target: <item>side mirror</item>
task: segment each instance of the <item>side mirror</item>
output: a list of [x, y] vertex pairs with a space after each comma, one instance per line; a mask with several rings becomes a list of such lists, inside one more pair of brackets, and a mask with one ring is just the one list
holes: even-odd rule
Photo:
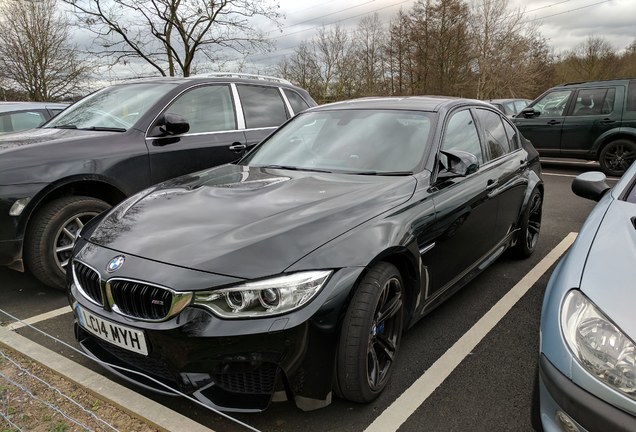
[[168, 136], [184, 134], [189, 131], [190, 125], [186, 119], [180, 115], [172, 113], [165, 113], [157, 119], [156, 125], [153, 129], [151, 135], [154, 136]]
[[453, 149], [451, 150], [440, 150], [441, 153], [447, 156], [449, 166], [444, 170], [439, 173], [439, 178], [464, 177], [476, 172], [479, 168], [479, 163], [477, 159], [473, 154], [459, 150]]
[[573, 192], [577, 195], [584, 198], [599, 201], [607, 191], [612, 188], [606, 183], [606, 176], [602, 172], [594, 171], [586, 172], [579, 175], [573, 180], [571, 187]]
[[531, 118], [538, 116], [541, 114], [540, 112], [531, 107], [527, 107], [523, 109], [522, 109], [518, 117]]

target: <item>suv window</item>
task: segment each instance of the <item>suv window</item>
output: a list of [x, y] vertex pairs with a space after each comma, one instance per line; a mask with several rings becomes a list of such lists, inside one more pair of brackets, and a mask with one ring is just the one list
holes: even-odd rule
[[[463, 110], [452, 114], [452, 115], [447, 125], [441, 148], [444, 150], [461, 150], [473, 154], [481, 165], [484, 160], [478, 134], [475, 123], [469, 110]], [[444, 165], [448, 166], [443, 155], [442, 156]]]
[[236, 129], [235, 115], [229, 86], [225, 85], [213, 85], [198, 87], [184, 93], [168, 107], [167, 112], [178, 114], [186, 119], [190, 125], [190, 129], [188, 133], [200, 133], [231, 130]]
[[295, 114], [296, 114], [309, 108], [309, 106], [305, 100], [297, 93], [288, 89], [284, 89], [284, 92]]
[[489, 156], [488, 159], [491, 160], [498, 158], [510, 152], [510, 147], [506, 133], [500, 116], [494, 112], [483, 109], [476, 109], [476, 112], [479, 122], [483, 129]]
[[629, 82], [627, 94], [627, 111], [636, 111], [636, 80], [633, 80]]
[[614, 110], [615, 92], [616, 92], [615, 88], [597, 88], [593, 89], [582, 89], [578, 91], [577, 97], [572, 115], [577, 116], [592, 115], [609, 114]]
[[284, 103], [278, 88], [248, 85], [237, 85], [237, 87], [244, 114], [247, 129], [257, 128], [278, 127], [288, 118]]
[[519, 136], [516, 128], [512, 127], [508, 122], [504, 121], [503, 123], [509, 143], [509, 144], [511, 151], [513, 151], [519, 148]]
[[533, 105], [534, 110], [540, 112], [540, 116], [562, 116], [563, 114], [569, 98], [572, 93], [572, 90], [557, 90], [559, 91], [554, 91], [547, 94]]

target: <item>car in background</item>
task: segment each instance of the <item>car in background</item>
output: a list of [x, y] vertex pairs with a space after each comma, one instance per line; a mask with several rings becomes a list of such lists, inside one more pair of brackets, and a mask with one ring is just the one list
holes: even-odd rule
[[77, 102], [41, 127], [0, 135], [0, 264], [19, 270], [27, 269], [44, 284], [65, 290], [65, 273], [77, 234], [91, 218], [137, 192], [154, 184], [174, 177], [236, 160], [293, 115], [316, 104], [307, 92], [282, 79], [240, 74], [210, 74], [185, 78], [156, 78], [128, 81], [102, 89]]
[[487, 101], [504, 113], [510, 118], [512, 118], [517, 115], [532, 101], [528, 99], [492, 99]]
[[621, 176], [636, 159], [636, 79], [622, 79], [564, 84], [550, 89], [540, 96], [514, 118], [514, 122], [524, 136], [534, 143], [541, 156], [573, 158], [580, 158], [599, 162], [601, 170], [608, 176]]
[[634, 313], [636, 269], [636, 165], [634, 163], [612, 190], [606, 183], [604, 173], [588, 172], [580, 175], [573, 181], [572, 189], [578, 195], [598, 202], [586, 220], [575, 242], [553, 272], [546, 290], [541, 315], [539, 369], [536, 383], [533, 414], [533, 425], [536, 430], [555, 431], [636, 431], [636, 317]]
[[62, 103], [30, 102], [0, 102], [0, 133], [19, 131], [38, 127], [58, 114], [68, 106], [68, 104]]
[[115, 373], [143, 387], [166, 393], [175, 388], [223, 411], [261, 411], [273, 400], [289, 398], [304, 411], [329, 405], [333, 394], [361, 404], [375, 399], [389, 382], [403, 332], [510, 249], [521, 258], [534, 252], [541, 229], [543, 190], [538, 154], [504, 115], [485, 102], [427, 97], [361, 99], [320, 106], [305, 111], [280, 128], [240, 161], [177, 178], [140, 192], [90, 223], [82, 230], [74, 250], [69, 278], [69, 299], [75, 315], [75, 335], [83, 349]]

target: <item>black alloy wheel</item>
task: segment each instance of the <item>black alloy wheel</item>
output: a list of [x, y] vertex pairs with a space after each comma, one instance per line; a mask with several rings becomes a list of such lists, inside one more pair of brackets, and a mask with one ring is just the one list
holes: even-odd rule
[[619, 139], [608, 144], [603, 148], [599, 156], [599, 162], [601, 169], [606, 175], [619, 177], [623, 175], [625, 171], [629, 168], [636, 158], [636, 145], [634, 142], [623, 139]]
[[514, 249], [518, 257], [523, 258], [529, 257], [535, 250], [540, 235], [542, 215], [542, 206], [543, 198], [539, 189], [534, 189], [531, 195], [521, 221], [520, 228], [520, 232]]
[[67, 196], [50, 202], [37, 212], [28, 228], [24, 246], [24, 252], [27, 269], [39, 280], [46, 285], [61, 290], [66, 290], [66, 279], [65, 274], [73, 248], [80, 231], [87, 222], [100, 213], [110, 208], [109, 204], [98, 199], [82, 196]]
[[373, 267], [362, 279], [347, 311], [342, 327], [337, 359], [336, 392], [343, 398], [354, 402], [367, 403], [377, 398], [388, 383], [398, 351], [403, 327], [403, 302], [404, 296], [402, 280], [399, 271], [391, 264], [383, 262]]

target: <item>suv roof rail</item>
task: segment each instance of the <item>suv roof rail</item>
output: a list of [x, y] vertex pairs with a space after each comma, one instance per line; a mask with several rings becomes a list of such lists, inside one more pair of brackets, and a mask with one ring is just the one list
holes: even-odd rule
[[615, 81], [623, 81], [634, 80], [635, 78], [624, 77], [620, 77], [618, 78], [614, 78], [595, 80], [580, 81], [572, 82], [567, 82], [559, 84], [558, 86], [564, 86], [577, 85], [591, 83], [601, 83]]
[[292, 85], [292, 83], [286, 79], [270, 76], [263, 75], [242, 73], [224, 72], [211, 72], [201, 74], [191, 75], [190, 78], [221, 78], [225, 77], [234, 78], [239, 78], [259, 80], [264, 80], [282, 83]]

